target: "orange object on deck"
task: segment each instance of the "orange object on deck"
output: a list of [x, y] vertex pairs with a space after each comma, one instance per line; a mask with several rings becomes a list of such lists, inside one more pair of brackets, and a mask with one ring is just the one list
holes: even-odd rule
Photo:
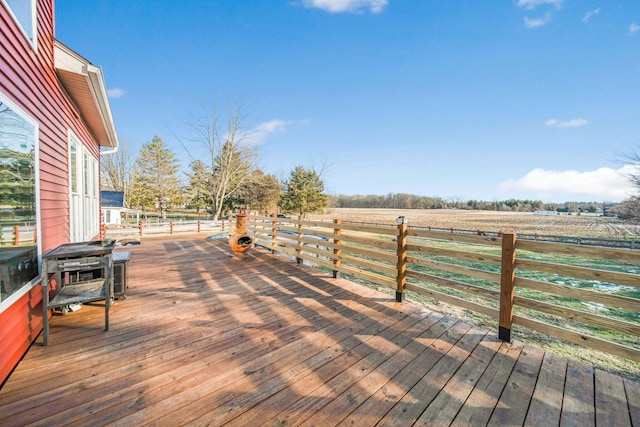
[[238, 255], [243, 255], [252, 247], [253, 243], [253, 239], [247, 233], [248, 229], [247, 225], [248, 215], [243, 211], [236, 216], [236, 229], [235, 234], [229, 237], [229, 244], [233, 252]]

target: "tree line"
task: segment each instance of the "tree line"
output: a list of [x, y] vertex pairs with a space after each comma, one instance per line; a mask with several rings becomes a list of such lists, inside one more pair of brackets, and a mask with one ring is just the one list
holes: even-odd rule
[[329, 197], [329, 206], [337, 208], [375, 208], [398, 209], [448, 209], [471, 210], [509, 211], [518, 212], [532, 212], [541, 210], [561, 212], [589, 212], [593, 213], [602, 212], [602, 203], [592, 202], [545, 203], [539, 200], [530, 200], [510, 199], [501, 201], [465, 200], [446, 200], [440, 197], [424, 196], [402, 193], [390, 193], [386, 195], [341, 195]]
[[135, 159], [127, 146], [122, 145], [116, 153], [104, 156], [101, 165], [101, 189], [124, 192], [126, 207], [158, 213], [163, 219], [170, 210], [192, 209], [197, 212], [208, 211], [215, 221], [226, 212], [241, 209], [249, 209], [261, 212], [273, 212], [277, 210], [284, 213], [302, 215], [323, 210], [327, 204], [327, 196], [324, 192], [324, 181], [318, 171], [300, 166], [295, 167], [288, 178], [280, 181], [273, 175], [265, 173], [256, 166], [258, 152], [250, 133], [243, 130], [244, 117], [240, 108], [237, 108], [222, 128], [217, 113], [208, 114], [205, 120], [195, 125], [195, 140], [190, 144], [181, 144], [191, 159], [184, 179], [180, 174], [180, 164], [174, 152], [168, 148], [160, 136], [155, 136], [143, 145]]
[[402, 193], [391, 193], [384, 195], [338, 195], [329, 197], [329, 206], [337, 208], [375, 208], [398, 209], [447, 209], [504, 211], [522, 212], [551, 211], [565, 213], [598, 213], [618, 216], [623, 219], [640, 221], [640, 150], [626, 156], [623, 162], [631, 166], [632, 171], [626, 178], [630, 181], [637, 192], [621, 203], [611, 206], [609, 210], [605, 213], [605, 203], [596, 201], [582, 202], [546, 203], [540, 200], [516, 199], [486, 201], [482, 200], [446, 200], [440, 197], [424, 196]]

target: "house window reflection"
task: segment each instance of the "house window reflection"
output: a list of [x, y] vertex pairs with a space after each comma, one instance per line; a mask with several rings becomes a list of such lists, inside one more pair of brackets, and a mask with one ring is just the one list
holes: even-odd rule
[[37, 140], [37, 126], [35, 122], [0, 96], [0, 311], [6, 307], [12, 297], [23, 293], [37, 278], [39, 273], [37, 243], [37, 191], [36, 180], [37, 162], [36, 158]]
[[37, 32], [36, 29], [36, 19], [37, 15], [36, 6], [36, 0], [4, 0], [11, 14], [19, 25], [22, 30], [29, 41], [35, 48], [37, 44], [36, 39]]

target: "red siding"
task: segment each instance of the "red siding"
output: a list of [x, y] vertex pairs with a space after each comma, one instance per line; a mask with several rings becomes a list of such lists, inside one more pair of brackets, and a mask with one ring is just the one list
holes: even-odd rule
[[[37, 35], [38, 48], [35, 52], [0, 1], [0, 92], [19, 106], [39, 123], [40, 195], [41, 239], [44, 252], [69, 241], [70, 232], [68, 174], [68, 130], [72, 130], [94, 155], [98, 156], [99, 148], [77, 111], [64, 92], [55, 74], [53, 53], [54, 17], [53, 0], [39, 0], [37, 6]], [[42, 291], [39, 285], [11, 306], [0, 313], [0, 385], [4, 381], [42, 329]]]
[[2, 313], [0, 315], [0, 322], [2, 322], [0, 329], [0, 342], [3, 348], [1, 357], [0, 370], [0, 384], [6, 379], [42, 329], [42, 311], [41, 307], [42, 295], [40, 287], [37, 286], [18, 301]]

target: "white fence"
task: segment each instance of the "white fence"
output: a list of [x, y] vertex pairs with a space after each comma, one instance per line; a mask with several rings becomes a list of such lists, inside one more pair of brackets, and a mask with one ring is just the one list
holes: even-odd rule
[[102, 227], [102, 238], [109, 238], [117, 240], [137, 240], [144, 236], [163, 235], [169, 235], [181, 233], [217, 233], [223, 231], [228, 230], [229, 225], [228, 221], [197, 220], [199, 221], [171, 221], [165, 222], [149, 223], [142, 221], [137, 225], [108, 225], [104, 224]]

